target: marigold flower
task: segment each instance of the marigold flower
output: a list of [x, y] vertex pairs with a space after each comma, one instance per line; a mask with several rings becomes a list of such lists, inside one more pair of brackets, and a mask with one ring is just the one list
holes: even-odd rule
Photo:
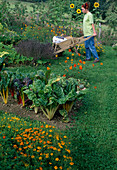
[[64, 77], [66, 77], [65, 73], [63, 76]]
[[70, 52], [71, 52], [71, 49], [67, 50]]
[[55, 161], [59, 161], [59, 158], [55, 158]]
[[79, 9], [78, 8], [76, 12], [79, 14], [81, 13], [81, 10]]
[[72, 55], [73, 56], [74, 56], [73, 52]]
[[69, 69], [72, 70], [72, 66], [70, 66]]
[[14, 148], [17, 148], [17, 145], [13, 145]]
[[81, 56], [80, 52], [79, 54], [78, 52], [78, 56]]
[[36, 156], [32, 155], [31, 158], [34, 158]]
[[79, 69], [82, 70], [82, 66], [80, 64]]
[[76, 64], [79, 65], [80, 65], [80, 63]]
[[55, 56], [58, 57], [58, 55]]
[[73, 59], [70, 60], [73, 61]]
[[70, 165], [74, 165], [74, 163], [72, 162], [70, 162]]
[[70, 4], [70, 8], [74, 8], [74, 4]]
[[59, 169], [63, 169], [61, 165], [59, 168]]
[[68, 59], [69, 59], [69, 57], [65, 58]]
[[85, 64], [87, 62], [84, 61], [81, 63]]
[[5, 137], [7, 136], [3, 136], [3, 139], [7, 138]]
[[94, 88], [96, 89], [98, 87], [95, 86]]
[[39, 157], [39, 160], [42, 160], [42, 157]]
[[100, 65], [103, 65], [103, 63], [100, 63]]
[[67, 63], [67, 60], [65, 60], [65, 63]]
[[82, 60], [79, 60], [80, 63], [82, 63]]
[[91, 65], [94, 67], [94, 64]]
[[58, 169], [58, 167], [56, 166], [54, 166], [54, 169]]
[[97, 2], [95, 2], [94, 5], [95, 8], [99, 7], [99, 3]]
[[47, 70], [50, 70], [49, 66], [48, 68], [47, 66]]
[[64, 138], [67, 138], [67, 136], [64, 136]]
[[75, 67], [78, 65], [74, 64], [74, 68]]

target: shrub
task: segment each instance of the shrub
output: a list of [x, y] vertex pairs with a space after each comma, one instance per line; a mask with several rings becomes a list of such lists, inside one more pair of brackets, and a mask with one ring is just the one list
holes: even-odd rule
[[18, 50], [16, 51], [22, 55], [26, 56], [27, 57], [33, 57], [33, 62], [35, 62], [36, 63], [38, 59], [43, 59], [43, 58], [45, 59], [52, 58], [53, 55], [54, 57], [53, 50], [53, 49], [50, 43], [46, 43], [46, 44], [41, 43], [37, 40], [33, 40], [35, 39], [31, 40], [24, 40], [20, 41], [20, 42], [16, 47], [15, 45], [15, 49]]
[[20, 64], [22, 64], [27, 63], [27, 62], [32, 60], [32, 58], [28, 57], [30, 58], [24, 57], [24, 56], [17, 53], [15, 49], [15, 47], [14, 49], [12, 44], [10, 45], [5, 45], [2, 43], [0, 43], [0, 52], [7, 52], [7, 56], [6, 54], [5, 58], [0, 57], [2, 58], [4, 63], [11, 64], [17, 64], [15, 63]]

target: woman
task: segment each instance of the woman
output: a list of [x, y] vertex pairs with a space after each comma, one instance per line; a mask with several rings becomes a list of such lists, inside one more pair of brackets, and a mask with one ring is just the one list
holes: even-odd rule
[[92, 52], [94, 59], [95, 57], [94, 63], [99, 62], [99, 58], [95, 47], [94, 44], [94, 36], [96, 36], [97, 35], [95, 29], [93, 20], [93, 16], [91, 12], [89, 12], [90, 2], [87, 2], [83, 4], [81, 10], [82, 8], [82, 11], [85, 15], [83, 21], [83, 28], [84, 38], [86, 38], [90, 36], [92, 37], [90, 38], [89, 39], [85, 41], [86, 54], [86, 58], [85, 61], [90, 61], [91, 55]]

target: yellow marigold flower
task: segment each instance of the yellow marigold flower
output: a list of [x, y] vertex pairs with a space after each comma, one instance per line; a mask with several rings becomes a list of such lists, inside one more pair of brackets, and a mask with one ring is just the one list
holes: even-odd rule
[[25, 165], [24, 163], [25, 167], [28, 167], [30, 165], [25, 163]]
[[54, 169], [58, 169], [58, 167], [56, 166], [54, 166]]
[[64, 136], [64, 138], [67, 138], [67, 136]]
[[97, 2], [95, 2], [94, 5], [95, 8], [99, 7], [99, 3]]
[[20, 29], [23, 30], [23, 28]]
[[59, 161], [59, 158], [56, 158], [55, 161]]
[[69, 57], [65, 58], [68, 59], [69, 59]]
[[31, 158], [34, 158], [36, 156], [32, 155]]
[[50, 165], [53, 163], [49, 162]]
[[74, 56], [73, 52], [72, 55], [73, 56]]
[[79, 9], [78, 8], [76, 12], [79, 14], [81, 13], [81, 10]]
[[55, 56], [58, 57], [58, 55]]
[[53, 156], [53, 153], [50, 153], [51, 156]]
[[70, 8], [74, 8], [74, 4], [70, 4]]
[[42, 160], [42, 157], [39, 157], [39, 160]]
[[49, 66], [48, 68], [47, 66], [47, 70], [50, 70]]

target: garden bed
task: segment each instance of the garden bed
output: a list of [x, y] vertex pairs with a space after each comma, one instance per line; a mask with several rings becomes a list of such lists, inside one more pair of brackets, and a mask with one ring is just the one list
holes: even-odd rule
[[73, 127], [75, 122], [75, 119], [72, 117], [75, 117], [75, 111], [79, 109], [79, 108], [82, 104], [82, 103], [77, 101], [75, 104], [75, 105], [71, 111], [70, 113], [69, 111], [69, 117], [70, 121], [69, 123], [65, 123], [62, 121], [63, 117], [58, 113], [60, 112], [56, 112], [56, 113], [52, 120], [51, 121], [49, 120], [48, 119], [39, 108], [38, 114], [36, 114], [35, 115], [34, 110], [30, 110], [29, 106], [23, 107], [16, 102], [18, 101], [16, 101], [10, 96], [9, 95], [9, 99], [7, 104], [4, 104], [1, 97], [0, 98], [0, 110], [6, 112], [15, 114], [20, 116], [23, 117], [29, 118], [33, 120], [38, 120], [42, 122], [46, 122], [48, 124], [55, 126], [55, 127], [63, 130], [67, 128]]

